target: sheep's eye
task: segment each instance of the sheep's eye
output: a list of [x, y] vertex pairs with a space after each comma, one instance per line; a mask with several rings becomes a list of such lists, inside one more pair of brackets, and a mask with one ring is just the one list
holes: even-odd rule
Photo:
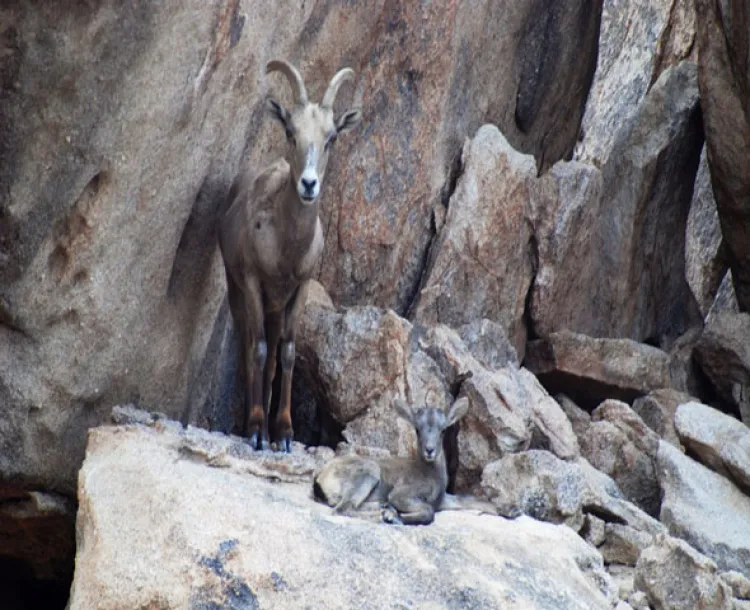
[[325, 150], [329, 150], [330, 146], [336, 141], [336, 134], [331, 134], [328, 138], [325, 144]]
[[290, 130], [286, 130], [286, 137], [290, 144], [295, 145], [296, 145], [296, 139], [294, 135]]

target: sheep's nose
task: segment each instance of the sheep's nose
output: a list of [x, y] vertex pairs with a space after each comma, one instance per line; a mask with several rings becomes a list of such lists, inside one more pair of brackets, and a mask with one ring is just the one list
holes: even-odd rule
[[436, 451], [434, 448], [425, 448], [425, 455], [426, 459], [430, 460], [434, 460], [435, 459]]
[[317, 179], [308, 179], [302, 178], [301, 181], [306, 193], [314, 192], [313, 191], [317, 183]]

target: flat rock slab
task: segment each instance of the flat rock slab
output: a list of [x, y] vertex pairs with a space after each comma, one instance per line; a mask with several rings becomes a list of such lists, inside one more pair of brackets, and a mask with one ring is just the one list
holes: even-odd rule
[[[304, 482], [292, 483], [251, 475], [253, 457], [234, 457], [225, 451], [219, 468], [206, 466], [205, 451], [194, 451], [184, 433], [135, 425], [93, 429], [89, 436], [87, 456], [79, 477], [78, 553], [69, 609], [196, 608], [328, 608], [365, 608], [586, 609], [612, 608], [612, 582], [603, 571], [600, 555], [566, 527], [540, 523], [525, 516], [512, 521], [499, 517], [461, 513], [441, 513], [433, 525], [425, 527], [390, 526], [330, 515], [330, 509], [312, 501], [309, 481], [300, 465], [295, 471]], [[289, 460], [314, 463], [314, 458], [297, 447]], [[267, 458], [263, 467], [272, 470], [273, 460]]]
[[687, 449], [697, 456], [702, 463], [731, 479], [746, 492], [750, 492], [750, 428], [738, 420], [706, 405], [694, 401], [680, 406], [677, 410], [675, 418], [675, 426], [680, 439]]
[[657, 348], [627, 339], [594, 338], [586, 335], [567, 331], [553, 333], [545, 339], [531, 341], [527, 348], [525, 364], [553, 395], [560, 392], [565, 393], [579, 405], [590, 411], [606, 398], [613, 398], [628, 402], [659, 388], [670, 387], [669, 355]]
[[750, 498], [744, 494], [730, 481], [688, 457], [665, 441], [660, 441], [657, 457], [659, 477], [663, 495], [660, 519], [668, 528], [669, 533], [686, 541], [693, 547], [715, 561], [722, 570], [734, 570], [750, 577]]

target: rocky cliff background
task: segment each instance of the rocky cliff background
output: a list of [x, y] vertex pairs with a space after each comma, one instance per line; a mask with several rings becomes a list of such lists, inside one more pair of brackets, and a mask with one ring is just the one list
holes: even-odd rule
[[[304, 317], [295, 389], [299, 439], [309, 444], [357, 443], [406, 452], [412, 439], [387, 410], [395, 392], [420, 401], [431, 391], [446, 403], [463, 392], [472, 399], [472, 414], [456, 437], [456, 487], [476, 491], [488, 463], [537, 448], [567, 461], [582, 456], [617, 482], [630, 500], [657, 517], [666, 491], [656, 480], [658, 437], [675, 440], [674, 410], [691, 399], [750, 422], [750, 283], [750, 7], [742, 0], [395, 2], [307, 1], [274, 6], [237, 0], [159, 4], [109, 1], [53, 3], [13, 0], [0, 9], [0, 559], [15, 582], [27, 580], [65, 589], [71, 576], [76, 488], [89, 428], [109, 422], [113, 405], [128, 403], [209, 429], [231, 432], [237, 396], [236, 348], [215, 236], [215, 214], [242, 162], [260, 164], [282, 151], [282, 138], [262, 108], [268, 92], [288, 100], [285, 82], [263, 75], [266, 61], [279, 56], [298, 65], [316, 98], [333, 73], [345, 64], [356, 69], [356, 83], [343, 89], [338, 103], [362, 106], [363, 125], [335, 146], [322, 199], [326, 247], [317, 275], [321, 288]], [[616, 460], [599, 448], [623, 448]], [[594, 411], [607, 398], [625, 402]], [[655, 437], [631, 431], [642, 423]]]

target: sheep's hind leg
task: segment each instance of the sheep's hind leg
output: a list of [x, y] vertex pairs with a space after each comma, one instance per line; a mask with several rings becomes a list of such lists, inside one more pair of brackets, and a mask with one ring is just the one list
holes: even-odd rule
[[379, 477], [368, 473], [364, 472], [355, 480], [350, 488], [346, 489], [338, 503], [333, 508], [333, 513], [349, 516], [359, 516], [360, 509], [363, 512], [371, 509], [371, 504], [378, 504], [374, 502], [368, 502], [367, 506], [363, 506], [379, 482]]

